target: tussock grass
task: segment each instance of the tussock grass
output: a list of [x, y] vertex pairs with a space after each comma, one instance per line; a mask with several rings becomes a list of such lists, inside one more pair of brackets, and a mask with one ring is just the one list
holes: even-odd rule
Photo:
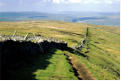
[[[76, 60], [78, 63], [82, 63], [92, 74], [96, 79], [103, 80], [115, 80], [113, 79], [119, 80], [120, 78], [120, 32], [119, 27], [95, 25], [89, 25], [88, 23], [89, 31], [89, 35], [85, 45], [82, 51], [79, 51], [82, 53], [87, 55], [89, 57], [84, 57], [80, 55], [72, 54], [76, 59]], [[24, 21], [20, 22], [0, 22], [0, 34], [4, 35], [12, 35], [16, 29], [17, 33], [17, 35], [21, 35], [25, 36], [27, 32], [28, 33], [32, 33], [39, 34], [46, 37], [52, 37], [63, 40], [67, 42], [69, 47], [75, 47], [75, 46], [80, 44], [81, 41], [84, 37], [86, 28], [86, 24], [82, 23], [69, 23], [65, 22], [47, 21]], [[73, 72], [70, 72], [71, 67], [65, 59], [65, 56], [63, 55], [63, 51], [58, 50], [55, 54], [53, 54], [52, 58], [48, 59], [49, 63], [50, 62], [49, 66], [45, 69], [44, 70], [38, 69], [38, 70], [34, 72], [34, 74], [36, 77], [36, 79], [67, 79], [65, 80], [72, 79], [77, 79], [73, 74]]]
[[96, 26], [90, 26], [89, 29], [89, 36], [87, 41], [88, 45], [88, 46], [86, 45], [84, 49], [82, 51], [84, 54], [87, 50], [87, 47], [90, 51], [90, 52], [86, 54], [89, 56], [89, 59], [84, 58], [80, 57], [80, 58], [83, 64], [84, 62], [85, 64], [94, 75], [96, 77], [99, 79], [104, 80], [112, 80], [116, 79], [119, 80], [120, 78], [120, 48], [119, 50], [120, 46], [120, 39], [119, 30], [118, 32], [119, 27], [112, 27]]
[[[77, 43], [79, 43], [84, 36], [85, 32], [84, 29], [85, 31], [85, 24], [71, 23], [60, 22], [52, 21], [48, 21], [44, 22], [40, 21], [24, 21], [20, 22], [0, 22], [0, 34], [5, 35], [3, 34], [8, 35], [12, 35], [16, 29], [17, 33], [15, 34], [25, 36], [27, 32], [28, 33], [32, 33], [39, 34], [46, 37], [52, 37], [63, 40], [68, 42], [70, 47], [77, 45]], [[73, 40], [76, 41], [77, 42], [72, 42], [74, 41]], [[72, 40], [70, 39], [74, 39]]]

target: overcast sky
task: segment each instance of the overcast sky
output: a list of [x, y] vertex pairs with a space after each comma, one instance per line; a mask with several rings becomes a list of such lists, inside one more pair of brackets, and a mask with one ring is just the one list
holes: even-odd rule
[[0, 0], [0, 12], [5, 11], [17, 11], [15, 12], [22, 11], [30, 11], [45, 12], [51, 12], [49, 13], [64, 11], [75, 11], [79, 12], [84, 11], [99, 12], [119, 12], [120, 10], [120, 0]]

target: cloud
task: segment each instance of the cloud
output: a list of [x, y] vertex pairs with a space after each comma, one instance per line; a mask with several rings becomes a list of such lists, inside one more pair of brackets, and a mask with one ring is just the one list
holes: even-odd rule
[[56, 4], [64, 3], [62, 4], [67, 3], [78, 4], [76, 3], [81, 4], [113, 4], [115, 2], [120, 2], [120, 0], [45, 0], [47, 1], [51, 1]]
[[63, 3], [79, 3], [83, 0], [52, 0], [53, 3], [58, 3], [56, 4]]
[[23, 0], [19, 0], [19, 4], [23, 4]]
[[114, 3], [113, 2], [112, 0], [105, 0], [105, 3], [110, 4]]
[[62, 2], [62, 0], [53, 0], [53, 4], [54, 3], [58, 4]]
[[4, 3], [0, 2], [0, 7], [4, 5]]
[[86, 4], [99, 4], [102, 3], [100, 2], [104, 0], [84, 0], [83, 1], [83, 3]]
[[[86, 4], [111, 4], [116, 1], [113, 0], [83, 0], [83, 3]], [[119, 0], [117, 0], [117, 1], [118, 1]]]
[[68, 0], [69, 3], [79, 3], [83, 0]]

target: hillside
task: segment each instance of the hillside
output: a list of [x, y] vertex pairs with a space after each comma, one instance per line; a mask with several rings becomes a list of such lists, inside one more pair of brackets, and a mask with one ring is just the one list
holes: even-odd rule
[[[24, 63], [22, 67], [18, 69], [12, 70], [10, 70], [10, 77], [6, 77], [9, 79], [24, 79], [31, 80], [29, 79], [48, 80], [71, 80], [84, 79], [88, 80], [89, 79], [110, 80], [115, 80], [113, 79], [119, 80], [120, 78], [120, 32], [119, 27], [107, 26], [95, 25], [83, 23], [72, 23], [66, 22], [46, 21], [21, 21], [17, 22], [0, 22], [0, 35], [5, 35], [9, 36], [13, 34], [15, 30], [17, 31], [16, 35], [23, 36], [24, 36], [28, 33], [33, 33], [36, 35], [38, 35], [51, 38], [55, 38], [61, 40], [66, 41], [68, 45], [68, 47], [73, 49], [73, 52], [68, 50], [53, 49], [48, 51], [47, 53], [42, 56], [40, 55], [33, 58], [29, 58], [31, 59], [30, 63]], [[87, 27], [88, 27], [88, 35], [84, 46], [81, 50], [77, 50], [75, 47], [81, 44], [81, 40], [83, 40], [85, 36]]]
[[32, 20], [30, 21], [39, 20], [52, 20], [57, 21], [72, 22], [82, 22], [90, 24], [105, 25], [119, 26], [120, 24], [120, 12], [109, 12], [111, 13], [105, 12], [77, 12], [73, 11], [75, 12], [66, 12], [50, 13], [34, 12], [0, 12], [0, 21], [25, 21], [30, 20], [28, 21]]

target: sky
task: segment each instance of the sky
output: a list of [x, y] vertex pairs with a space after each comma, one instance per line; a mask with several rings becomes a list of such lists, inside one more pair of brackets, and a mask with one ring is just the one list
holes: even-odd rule
[[82, 12], [119, 12], [120, 10], [120, 0], [0, 0], [0, 12], [21, 12], [26, 11], [39, 12], [43, 12], [54, 13], [66, 11]]

